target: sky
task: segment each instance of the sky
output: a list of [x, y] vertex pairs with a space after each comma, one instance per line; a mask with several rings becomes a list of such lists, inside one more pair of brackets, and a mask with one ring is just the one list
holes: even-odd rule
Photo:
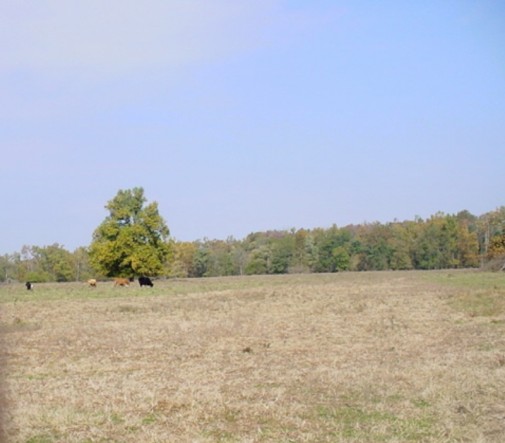
[[143, 187], [148, 202], [155, 201], [175, 240], [242, 238], [257, 231], [326, 227], [430, 217], [440, 211], [451, 215], [465, 209], [478, 216], [505, 205], [505, 3], [500, 0], [426, 0], [421, 2], [345, 0], [86, 0], [4, 0], [0, 2], [0, 184], [2, 199], [0, 214], [0, 254], [19, 252], [24, 245], [45, 246], [57, 243], [70, 250], [91, 244], [93, 232], [108, 214], [105, 206], [120, 190]]

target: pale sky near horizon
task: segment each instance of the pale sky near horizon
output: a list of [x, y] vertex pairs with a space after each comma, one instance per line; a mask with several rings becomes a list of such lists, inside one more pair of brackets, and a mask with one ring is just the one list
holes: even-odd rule
[[148, 201], [156, 200], [174, 238], [180, 240], [242, 238], [255, 231], [325, 227], [370, 222], [427, 218], [437, 212], [455, 213], [465, 209], [478, 216], [505, 204], [505, 3], [497, 0], [422, 1], [180, 0], [90, 0], [79, 2], [58, 0], [22, 1], [0, 1], [0, 187], [3, 196], [0, 220], [0, 254], [20, 251], [23, 245], [43, 246], [58, 243], [70, 250], [90, 244], [93, 231], [108, 216], [104, 206], [119, 190], [142, 186]]

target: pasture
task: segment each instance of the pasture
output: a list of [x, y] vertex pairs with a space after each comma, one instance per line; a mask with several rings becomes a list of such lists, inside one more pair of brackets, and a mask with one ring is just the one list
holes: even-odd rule
[[6, 406], [2, 410], [7, 442], [43, 443], [67, 442], [501, 442], [505, 433], [505, 274], [468, 271], [418, 271], [266, 276], [154, 281], [154, 287], [113, 287], [113, 282], [99, 282], [96, 289], [84, 283], [36, 285], [30, 292], [21, 283], [0, 286], [0, 320], [3, 385]]

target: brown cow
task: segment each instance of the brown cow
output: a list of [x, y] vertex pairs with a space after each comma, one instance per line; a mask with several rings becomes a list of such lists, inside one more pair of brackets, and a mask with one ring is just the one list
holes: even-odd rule
[[115, 278], [114, 281], [114, 287], [119, 286], [124, 286], [128, 287], [130, 282], [129, 279], [125, 278]]
[[95, 287], [96, 289], [97, 283], [96, 279], [89, 279], [87, 282], [90, 287]]

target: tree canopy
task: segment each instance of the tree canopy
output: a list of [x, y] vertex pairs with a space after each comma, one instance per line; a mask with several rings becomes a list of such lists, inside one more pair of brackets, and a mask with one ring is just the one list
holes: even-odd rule
[[240, 240], [230, 237], [225, 240], [207, 239], [190, 242], [168, 240], [169, 231], [159, 214], [156, 203], [147, 205], [141, 187], [128, 191], [121, 191], [106, 207], [111, 213], [95, 231], [91, 247], [81, 247], [70, 253], [57, 243], [47, 246], [25, 246], [17, 253], [0, 256], [0, 282], [14, 280], [35, 282], [85, 280], [92, 277], [119, 276], [126, 277], [138, 275], [177, 277], [202, 277], [251, 274], [273, 274], [288, 273], [458, 268], [480, 268], [491, 270], [505, 270], [505, 206], [476, 217], [466, 210], [451, 215], [440, 212], [428, 218], [384, 223], [375, 222], [341, 227], [255, 232]]
[[110, 277], [115, 276], [131, 277], [137, 275], [144, 275], [155, 276], [161, 273], [169, 253], [169, 246], [167, 241], [169, 236], [169, 230], [164, 220], [159, 213], [157, 201], [147, 204], [143, 188], [137, 187], [130, 190], [119, 190], [117, 194], [105, 207], [109, 211], [109, 215], [95, 230], [89, 251], [90, 263], [100, 274]]

